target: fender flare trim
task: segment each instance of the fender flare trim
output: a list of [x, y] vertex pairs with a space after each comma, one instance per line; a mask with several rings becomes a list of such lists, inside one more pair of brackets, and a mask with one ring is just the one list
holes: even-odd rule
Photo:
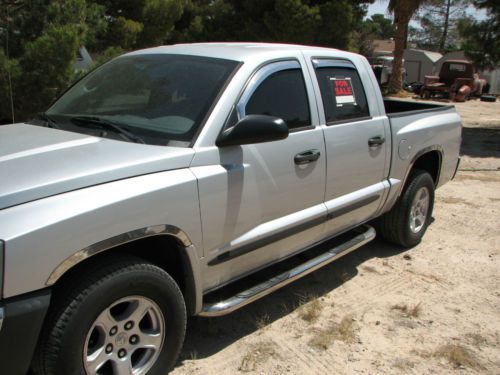
[[167, 235], [175, 237], [183, 246], [187, 248], [193, 245], [186, 233], [177, 227], [170, 225], [155, 225], [130, 231], [101, 241], [87, 247], [76, 252], [67, 258], [56, 267], [52, 272], [46, 282], [46, 286], [51, 286], [65, 273], [79, 263], [90, 257], [107, 250], [136, 240], [148, 237], [160, 235]]
[[192, 277], [188, 285], [189, 293], [192, 297], [192, 302], [189, 308], [191, 314], [195, 314], [202, 310], [202, 282], [201, 278], [199, 260], [196, 249], [192, 242], [186, 233], [179, 228], [171, 225], [162, 224], [151, 226], [130, 231], [107, 239], [96, 243], [78, 251], [67, 258], [56, 267], [52, 272], [46, 282], [46, 286], [50, 286], [56, 283], [65, 273], [78, 264], [87, 259], [95, 255], [118, 246], [141, 239], [154, 236], [169, 236], [174, 237], [185, 250], [185, 258], [189, 265]]
[[439, 162], [435, 185], [438, 186], [441, 172], [442, 165], [444, 157], [444, 152], [443, 148], [439, 145], [434, 145], [423, 148], [419, 151], [415, 155], [411, 160], [410, 164], [405, 173], [404, 180], [403, 178], [401, 188], [397, 196], [398, 197], [400, 196], [416, 161], [422, 156], [431, 152], [437, 151], [439, 158]]

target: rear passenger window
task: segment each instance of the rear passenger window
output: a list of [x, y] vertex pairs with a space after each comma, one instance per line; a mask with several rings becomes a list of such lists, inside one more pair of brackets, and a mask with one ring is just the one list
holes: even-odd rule
[[261, 83], [247, 103], [245, 111], [246, 115], [253, 114], [257, 114], [268, 115], [278, 117], [284, 120], [290, 129], [305, 127], [311, 125], [310, 112], [305, 84], [302, 73], [299, 69], [291, 69], [277, 72], [269, 76]]
[[347, 121], [367, 117], [369, 117], [369, 111], [364, 90], [356, 69], [344, 68], [322, 67], [324, 68], [316, 68], [316, 73], [322, 97], [327, 125], [341, 121]]

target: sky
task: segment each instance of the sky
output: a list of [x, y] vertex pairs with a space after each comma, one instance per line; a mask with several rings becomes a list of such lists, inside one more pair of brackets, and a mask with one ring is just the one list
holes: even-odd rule
[[376, 0], [374, 3], [369, 5], [368, 10], [368, 16], [379, 13], [386, 15], [387, 9], [388, 1], [380, 0]]
[[[390, 17], [388, 13], [387, 12], [387, 8], [389, 0], [375, 0], [375, 2], [374, 3], [369, 5], [368, 10], [367, 16], [369, 16], [374, 14], [379, 13], [386, 15], [388, 17]], [[481, 19], [487, 18], [486, 17], [486, 13], [483, 11], [479, 11], [472, 6], [469, 6], [467, 13], [468, 13], [476, 18]]]

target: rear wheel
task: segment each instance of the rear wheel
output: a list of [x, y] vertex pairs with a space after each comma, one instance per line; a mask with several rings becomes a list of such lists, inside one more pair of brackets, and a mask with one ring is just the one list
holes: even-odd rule
[[431, 95], [430, 91], [422, 88], [420, 96], [422, 97], [420, 98], [426, 99], [430, 99]]
[[121, 257], [108, 257], [95, 269], [87, 268], [91, 276], [84, 281], [71, 286], [72, 292], [63, 297], [56, 297], [38, 347], [33, 366], [36, 375], [65, 375], [69, 374], [82, 375], [146, 375], [165, 375], [175, 363], [184, 339], [186, 320], [186, 311], [182, 294], [174, 280], [163, 270], [154, 265], [136, 258]]
[[414, 246], [420, 242], [431, 220], [434, 202], [434, 181], [428, 172], [416, 169], [412, 172], [408, 183], [405, 187], [402, 194], [392, 209], [380, 217], [378, 221], [378, 229], [383, 238], [393, 243], [406, 247]]

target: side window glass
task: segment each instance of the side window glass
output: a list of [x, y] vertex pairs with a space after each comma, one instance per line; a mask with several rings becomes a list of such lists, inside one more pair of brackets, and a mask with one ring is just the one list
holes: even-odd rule
[[346, 120], [350, 120], [369, 116], [369, 111], [365, 93], [356, 69], [344, 68], [323, 67], [325, 68], [316, 68], [316, 73], [322, 97], [324, 107], [326, 122], [327, 124]]
[[287, 124], [290, 129], [305, 127], [311, 125], [310, 111], [305, 84], [302, 73], [299, 69], [291, 69], [276, 72], [265, 79], [259, 86], [248, 101], [245, 110], [246, 115], [257, 114], [268, 115], [282, 118]]

